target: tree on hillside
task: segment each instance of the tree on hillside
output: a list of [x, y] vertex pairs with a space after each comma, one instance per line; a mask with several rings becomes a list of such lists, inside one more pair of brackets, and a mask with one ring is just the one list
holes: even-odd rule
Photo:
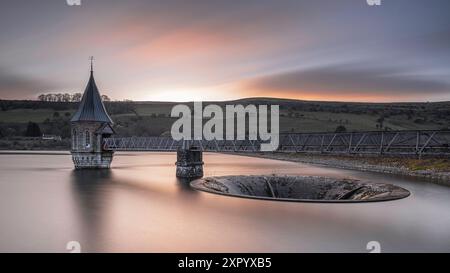
[[82, 98], [82, 94], [80, 93], [77, 93], [73, 94], [72, 98], [72, 102], [80, 102]]
[[47, 102], [77, 102], [81, 101], [82, 97], [82, 93], [76, 93], [72, 94], [68, 93], [50, 93], [48, 94], [42, 94], [38, 96], [38, 100], [40, 101]]
[[41, 101], [46, 101], [46, 95], [45, 94], [41, 94], [38, 96], [38, 100]]
[[30, 137], [40, 137], [42, 134], [40, 128], [38, 124], [33, 122], [29, 122], [27, 126], [27, 129], [25, 133], [25, 136]]
[[73, 97], [73, 95], [66, 93], [62, 95], [62, 101], [65, 102], [71, 102]]
[[383, 127], [383, 124], [385, 120], [385, 118], [386, 117], [382, 116], [376, 120], [377, 123], [376, 127], [380, 129], [384, 128]]
[[101, 95], [101, 97], [102, 101], [106, 102], [110, 102], [111, 100], [108, 96], [104, 95]]
[[345, 126], [341, 125], [340, 125], [336, 127], [335, 132], [338, 133], [346, 132], [347, 130]]

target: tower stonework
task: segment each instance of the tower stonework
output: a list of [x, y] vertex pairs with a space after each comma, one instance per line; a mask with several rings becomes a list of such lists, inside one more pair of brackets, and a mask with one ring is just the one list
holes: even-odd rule
[[71, 152], [74, 165], [76, 169], [101, 169], [110, 168], [113, 157], [113, 151], [103, 149], [103, 139], [109, 137], [114, 134], [113, 123], [107, 112], [102, 100], [94, 79], [92, 64], [90, 77], [79, 107], [77, 111], [71, 120], [71, 127], [72, 147]]

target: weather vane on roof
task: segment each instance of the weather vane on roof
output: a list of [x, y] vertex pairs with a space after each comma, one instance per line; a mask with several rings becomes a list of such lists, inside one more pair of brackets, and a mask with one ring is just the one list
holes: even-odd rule
[[90, 56], [89, 60], [90, 59], [91, 68], [91, 72], [93, 72], [93, 66], [94, 56]]

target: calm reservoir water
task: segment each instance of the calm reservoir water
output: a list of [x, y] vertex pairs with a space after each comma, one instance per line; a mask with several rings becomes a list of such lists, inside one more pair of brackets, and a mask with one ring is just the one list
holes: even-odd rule
[[74, 171], [70, 155], [0, 154], [0, 252], [67, 252], [66, 245], [69, 241], [79, 241], [83, 252], [299, 252], [367, 252], [366, 246], [369, 241], [379, 241], [383, 252], [450, 251], [450, 188], [430, 183], [425, 180], [375, 173], [342, 170], [297, 163], [220, 154], [205, 154], [205, 176], [241, 174], [288, 174], [317, 175], [368, 180], [399, 185], [411, 191], [412, 195], [405, 199], [381, 203], [334, 204], [298, 203], [255, 200], [229, 197], [194, 191], [185, 183], [175, 178], [175, 153], [122, 153], [115, 156], [112, 169], [108, 171]]

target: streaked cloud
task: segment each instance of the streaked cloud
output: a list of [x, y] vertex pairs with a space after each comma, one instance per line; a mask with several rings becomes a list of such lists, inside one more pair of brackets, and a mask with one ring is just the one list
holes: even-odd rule
[[56, 90], [61, 87], [52, 82], [48, 82], [44, 80], [34, 78], [9, 71], [0, 67], [0, 99], [6, 99], [29, 98], [36, 98], [38, 94], [52, 90]]
[[301, 98], [305, 96], [316, 99], [323, 99], [332, 100], [341, 98], [345, 98], [356, 101], [365, 101], [374, 99], [378, 101], [393, 100], [428, 100], [434, 96], [440, 97], [444, 97], [450, 93], [450, 83], [437, 79], [433, 80], [427, 77], [404, 75], [402, 70], [397, 70], [390, 68], [377, 68], [359, 64], [341, 64], [339, 65], [319, 67], [305, 70], [297, 70], [265, 76], [250, 80], [243, 84], [243, 89], [252, 90], [253, 95], [272, 96], [275, 94], [279, 94], [285, 97]]
[[[445, 0], [408, 0], [386, 1], [378, 8], [369, 7], [364, 0], [282, 0], [278, 1], [260, 0], [233, 1], [199, 0], [146, 1], [142, 0], [111, 1], [94, 0], [84, 1], [82, 7], [69, 7], [61, 0], [40, 0], [39, 5], [26, 0], [16, 0], [3, 4], [0, 13], [0, 59], [3, 67], [23, 77], [2, 78], [0, 97], [34, 98], [34, 89], [59, 88], [66, 90], [83, 91], [88, 72], [88, 56], [96, 56], [96, 78], [103, 91], [115, 99], [160, 100], [199, 98], [206, 100], [234, 99], [241, 97], [268, 95], [304, 99], [317, 98], [339, 100], [354, 99], [356, 93], [359, 100], [450, 100], [448, 87], [450, 76], [450, 18], [447, 13], [450, 8], [450, 2]], [[8, 93], [13, 89], [19, 91], [14, 94]]]

